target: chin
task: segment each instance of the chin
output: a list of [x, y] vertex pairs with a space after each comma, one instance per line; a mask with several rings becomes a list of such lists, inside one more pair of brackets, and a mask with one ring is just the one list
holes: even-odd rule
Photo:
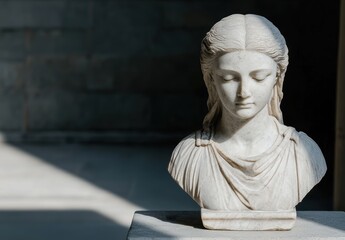
[[240, 115], [241, 116], [237, 115], [237, 118], [241, 120], [245, 120], [243, 121], [248, 120], [249, 120], [253, 118], [255, 117], [252, 115], [244, 115], [246, 116]]
[[242, 110], [238, 110], [234, 113], [232, 114], [237, 118], [243, 120], [247, 120], [251, 119], [256, 116], [258, 112], [256, 112], [251, 109], [240, 109]]

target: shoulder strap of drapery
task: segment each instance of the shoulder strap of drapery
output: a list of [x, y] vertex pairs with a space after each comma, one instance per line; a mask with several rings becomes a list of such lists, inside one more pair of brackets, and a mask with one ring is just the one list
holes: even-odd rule
[[298, 133], [293, 127], [284, 125], [279, 122], [276, 118], [273, 118], [276, 125], [278, 129], [279, 134], [281, 134], [284, 138], [287, 137], [291, 140], [295, 142], [296, 143], [298, 143], [299, 140]]
[[199, 130], [195, 132], [195, 145], [198, 147], [210, 145], [213, 134], [213, 132], [212, 130], [210, 131]]
[[302, 200], [302, 195], [300, 186], [300, 182], [302, 177], [300, 173], [299, 159], [299, 155], [297, 151], [297, 147], [299, 144], [299, 137], [297, 131], [294, 129], [293, 133], [291, 135], [290, 140], [294, 141], [293, 150], [294, 150], [295, 162], [296, 171], [297, 181], [297, 186], [298, 202], [301, 202]]

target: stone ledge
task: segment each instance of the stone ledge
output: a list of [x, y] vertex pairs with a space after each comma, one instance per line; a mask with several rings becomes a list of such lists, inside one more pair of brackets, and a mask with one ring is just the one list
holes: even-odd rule
[[204, 240], [209, 239], [250, 240], [248, 239], [263, 240], [272, 240], [276, 239], [283, 240], [295, 240], [299, 239], [308, 240], [315, 240], [330, 239], [345, 240], [345, 212], [333, 211], [298, 211], [296, 223], [293, 229], [289, 231], [230, 231], [208, 230], [204, 228], [201, 221], [200, 212], [194, 211], [140, 211], [135, 213], [127, 238], [128, 240], [139, 239], [157, 239], [161, 240], [174, 239], [174, 240], [181, 239], [202, 239]]

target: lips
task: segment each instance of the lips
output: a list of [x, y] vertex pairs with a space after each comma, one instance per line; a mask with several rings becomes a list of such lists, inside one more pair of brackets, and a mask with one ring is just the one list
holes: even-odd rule
[[253, 103], [249, 102], [251, 103], [237, 102], [236, 105], [237, 107], [242, 108], [250, 108], [255, 104]]

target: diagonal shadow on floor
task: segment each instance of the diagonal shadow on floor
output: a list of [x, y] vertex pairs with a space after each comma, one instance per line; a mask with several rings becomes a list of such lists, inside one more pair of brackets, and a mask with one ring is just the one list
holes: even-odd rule
[[134, 145], [84, 145], [68, 144], [54, 145], [48, 144], [44, 145], [40, 144], [18, 144], [13, 146], [50, 164], [94, 184], [143, 208], [155, 210], [160, 209], [176, 210], [183, 209], [197, 209], [197, 205], [177, 186], [170, 176], [166, 169], [173, 149], [173, 145], [146, 145], [142, 146]]
[[[0, 154], [0, 179], [2, 183], [0, 187], [0, 209], [11, 210], [43, 210], [47, 211], [66, 210], [77, 210], [86, 209], [111, 218], [119, 227], [117, 231], [119, 236], [125, 236], [127, 232], [131, 219], [135, 210], [159, 210], [163, 209], [172, 210], [198, 209], [197, 205], [172, 180], [166, 169], [173, 146], [164, 145], [154, 146], [104, 145], [54, 144], [26, 144], [10, 145], [2, 144]], [[12, 240], [17, 238], [7, 238]], [[44, 215], [49, 218], [48, 214]]]

